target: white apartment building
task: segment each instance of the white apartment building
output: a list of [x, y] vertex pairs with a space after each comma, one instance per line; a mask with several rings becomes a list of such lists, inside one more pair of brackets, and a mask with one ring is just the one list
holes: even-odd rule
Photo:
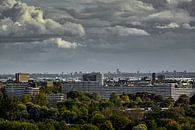
[[30, 87], [28, 83], [10, 83], [12, 84], [7, 84], [5, 87], [5, 94], [8, 96], [12, 96], [12, 97], [14, 96], [18, 98], [20, 98], [23, 96], [21, 95], [27, 94], [31, 94], [33, 96], [37, 95], [38, 93], [39, 95], [39, 88], [34, 88]]
[[92, 83], [85, 83], [79, 82], [81, 83], [77, 83], [71, 82], [73, 83], [64, 83], [64, 85], [62, 87], [62, 91], [63, 93], [67, 93], [70, 91], [74, 91], [91, 92], [91, 93], [94, 92], [99, 93], [102, 98], [109, 98], [112, 92], [115, 92], [120, 95], [121, 94], [125, 93], [126, 94], [134, 94], [140, 92], [145, 92], [158, 95], [162, 95], [164, 98], [168, 98], [170, 97], [174, 99], [175, 100], [177, 100], [179, 96], [185, 94], [189, 96], [193, 96], [191, 95], [195, 94], [195, 89], [193, 88], [177, 88], [176, 89], [175, 84], [162, 84], [143, 86], [126, 87], [116, 86], [109, 86], [95, 85]]
[[57, 93], [59, 94], [50, 93], [52, 94], [46, 94], [47, 101], [52, 104], [54, 104], [65, 99], [65, 94]]

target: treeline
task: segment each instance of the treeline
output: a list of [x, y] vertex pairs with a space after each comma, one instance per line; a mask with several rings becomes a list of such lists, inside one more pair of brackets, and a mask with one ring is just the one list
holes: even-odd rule
[[45, 99], [44, 94], [42, 93], [32, 100], [31, 95], [24, 95], [21, 100], [13, 97], [0, 96], [0, 129], [3, 130], [195, 130], [195, 95], [191, 97], [184, 95], [180, 96], [177, 102], [170, 98], [164, 100], [162, 96], [151, 94], [145, 93], [141, 93], [125, 95], [117, 95], [116, 93], [112, 93], [109, 99], [101, 99], [98, 94], [94, 93], [85, 93], [74, 91], [67, 93], [67, 99], [52, 105], [47, 103]]

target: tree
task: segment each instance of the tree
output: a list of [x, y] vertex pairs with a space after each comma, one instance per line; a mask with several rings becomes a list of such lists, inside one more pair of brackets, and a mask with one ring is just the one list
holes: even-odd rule
[[27, 106], [27, 111], [29, 115], [29, 118], [35, 120], [35, 121], [40, 120], [41, 108], [39, 105], [35, 105], [31, 103], [29, 103], [25, 106]]
[[140, 124], [136, 126], [134, 126], [132, 130], [147, 130], [147, 126], [144, 124]]
[[195, 104], [195, 93], [190, 99], [190, 104], [192, 104], [190, 105]]
[[90, 124], [84, 124], [81, 128], [81, 130], [99, 130], [97, 126]]
[[105, 115], [100, 114], [96, 114], [91, 118], [93, 119], [91, 119], [93, 124], [97, 126], [99, 126], [103, 124], [106, 120], [104, 116]]
[[71, 111], [67, 111], [62, 114], [62, 119], [63, 119], [69, 124], [73, 124], [76, 118], [77, 118], [77, 114], [75, 112]]
[[123, 129], [131, 122], [128, 118], [127, 116], [119, 115], [113, 115], [111, 118], [112, 123], [114, 128], [118, 130]]
[[113, 126], [111, 121], [106, 121], [100, 126], [100, 130], [114, 130]]
[[18, 99], [14, 97], [12, 97], [8, 98], [10, 97], [6, 97], [0, 100], [0, 118], [8, 119], [9, 120], [13, 120], [18, 119], [16, 118], [20, 115], [20, 111], [18, 105], [20, 103]]
[[3, 130], [39, 130], [39, 128], [34, 124], [26, 122], [12, 121], [0, 121], [0, 129]]
[[29, 94], [25, 94], [23, 95], [22, 96], [22, 101], [23, 103], [32, 102], [32, 96]]
[[130, 103], [130, 100], [128, 95], [122, 95], [121, 100], [122, 98], [122, 102], [123, 101], [126, 103]]
[[120, 97], [114, 92], [113, 92], [110, 97], [110, 101], [114, 103], [115, 107], [121, 107], [122, 105], [122, 103]]
[[135, 102], [138, 104], [142, 102], [142, 99], [140, 97], [136, 97]]
[[167, 130], [181, 130], [181, 127], [176, 121], [172, 120], [168, 122], [167, 127], [166, 125]]
[[175, 103], [175, 107], [176, 106], [182, 107], [187, 109], [189, 106], [190, 100], [188, 96], [186, 95], [181, 95]]
[[97, 93], [92, 93], [89, 95], [90, 99], [97, 101], [100, 99], [100, 95]]
[[148, 121], [147, 122], [147, 128], [150, 130], [156, 130], [157, 128], [157, 122], [156, 124], [155, 120], [150, 120]]
[[100, 100], [99, 106], [100, 110], [111, 108], [113, 108], [114, 105], [112, 101], [111, 103], [111, 101], [106, 99], [101, 99], [103, 100]]
[[67, 130], [68, 128], [68, 127], [65, 121], [61, 121], [59, 122], [55, 122], [55, 129], [58, 130]]
[[35, 98], [34, 103], [37, 104], [41, 106], [46, 106], [48, 104], [45, 93], [39, 93]]
[[67, 93], [67, 98], [71, 98], [72, 99], [81, 97], [82, 93], [78, 91], [71, 91]]

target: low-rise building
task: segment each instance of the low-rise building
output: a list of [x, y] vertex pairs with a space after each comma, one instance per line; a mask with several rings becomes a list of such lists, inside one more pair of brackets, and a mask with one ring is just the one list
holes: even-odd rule
[[165, 98], [170, 98], [170, 97], [176, 100], [178, 99], [180, 95], [187, 94], [185, 95], [192, 96], [194, 93], [195, 95], [195, 89], [193, 88], [176, 88], [174, 84], [169, 84], [171, 83], [165, 84], [157, 84], [153, 85], [139, 86], [129, 87], [125, 86], [121, 87], [122, 86], [116, 86], [112, 87], [112, 86], [92, 85], [87, 85], [81, 82], [82, 83], [65, 83], [62, 87], [62, 91], [63, 93], [67, 93], [70, 91], [80, 91], [94, 93], [94, 92], [99, 93], [102, 98], [109, 98], [112, 92], [115, 92], [120, 95], [125, 93], [126, 94], [134, 94], [140, 92], [145, 92], [158, 95], [162, 95]]
[[66, 98], [65, 94], [57, 93], [59, 94], [50, 93], [52, 94], [46, 94], [47, 101], [51, 104], [54, 104], [65, 99]]
[[35, 88], [31, 87], [28, 83], [10, 83], [12, 84], [7, 84], [5, 87], [5, 94], [8, 96], [20, 98], [23, 96], [21, 95], [27, 94], [31, 94], [33, 96], [37, 95], [38, 93], [39, 95], [39, 88]]

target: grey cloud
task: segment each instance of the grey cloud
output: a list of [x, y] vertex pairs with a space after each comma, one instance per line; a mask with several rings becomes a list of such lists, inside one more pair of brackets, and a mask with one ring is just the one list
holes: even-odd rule
[[188, 11], [191, 16], [195, 17], [195, 0], [191, 0], [191, 2], [185, 2], [185, 1], [178, 4], [178, 7], [184, 9]]
[[[0, 67], [2, 71], [5, 70], [10, 71], [6, 67], [14, 68], [15, 65], [22, 70], [22, 65], [28, 68], [35, 68], [29, 70], [44, 71], [50, 70], [57, 71], [84, 70], [110, 70], [120, 67], [126, 70], [131, 70], [140, 69], [145, 70], [173, 69], [182, 69], [187, 66], [194, 70], [194, 61], [192, 60], [195, 53], [195, 36], [194, 21], [193, 4], [194, 0], [186, 2], [185, 0], [174, 1], [173, 4], [165, 0], [54, 0], [35, 1], [29, 0], [25, 0], [32, 4], [40, 6], [42, 9], [32, 6], [17, 5], [11, 4], [6, 4], [6, 8], [0, 8], [1, 17], [0, 28], [1, 35], [10, 35], [14, 34], [20, 36], [21, 40], [14, 37], [10, 43], [4, 42], [0, 42]], [[0, 40], [8, 41], [9, 37], [0, 37]], [[41, 36], [35, 39], [34, 33]], [[34, 14], [30, 18], [29, 15]]]

